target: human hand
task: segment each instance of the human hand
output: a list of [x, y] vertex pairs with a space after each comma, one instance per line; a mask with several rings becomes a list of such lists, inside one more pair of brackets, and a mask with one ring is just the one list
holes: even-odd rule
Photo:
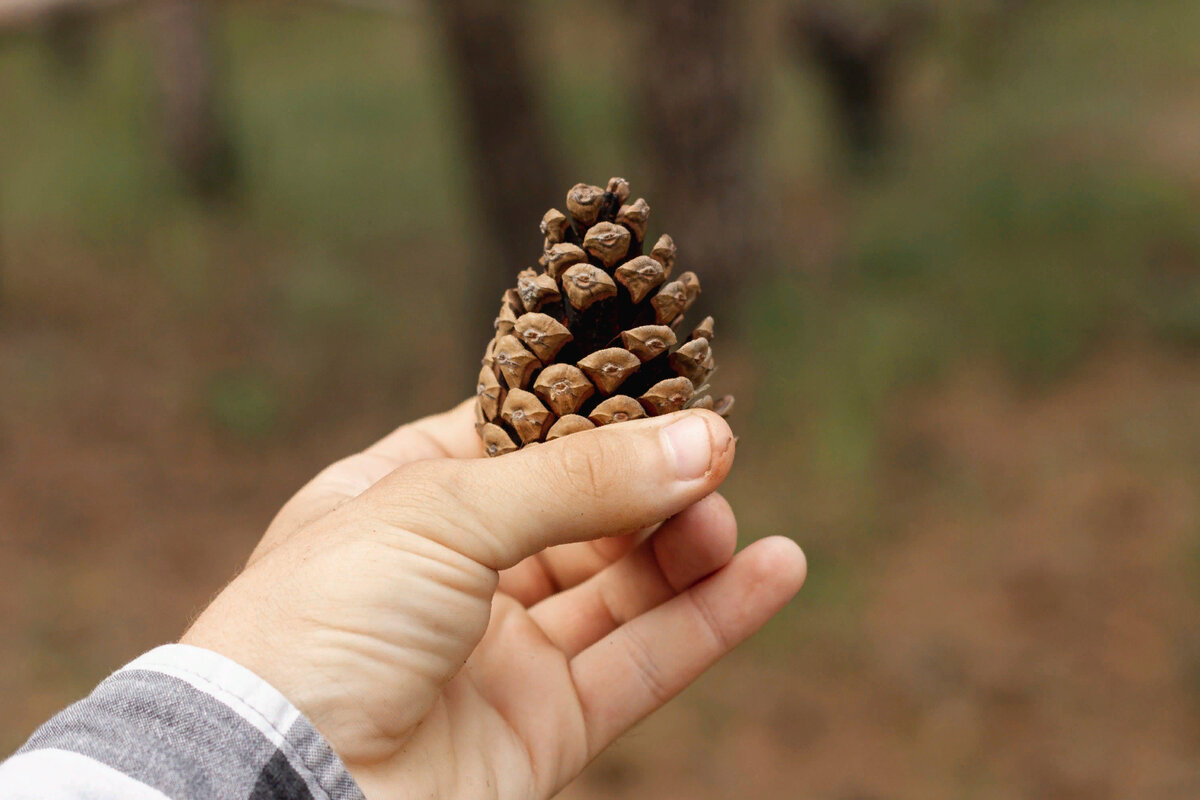
[[[689, 411], [582, 432], [494, 459], [484, 459], [468, 402], [451, 411], [402, 427], [368, 450], [328, 467], [284, 506], [244, 569], [197, 619], [182, 641], [222, 653], [254, 671], [288, 697], [324, 734], [369, 798], [544, 798], [553, 795], [620, 734], [672, 697], [778, 611], [804, 582], [805, 562], [799, 547], [781, 536], [757, 541], [735, 556], [736, 524], [728, 504], [714, 492], [733, 464], [734, 442], [726, 422], [710, 412]], [[649, 537], [638, 533], [666, 519]]]

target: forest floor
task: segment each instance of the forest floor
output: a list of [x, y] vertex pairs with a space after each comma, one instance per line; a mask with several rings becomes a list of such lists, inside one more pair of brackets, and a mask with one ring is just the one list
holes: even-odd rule
[[[888, 404], [870, 482], [871, 521], [811, 535], [811, 585], [782, 617], [663, 712], [627, 736], [567, 791], [567, 798], [1009, 798], [1195, 797], [1200, 790], [1200, 591], [1200, 363], [1183, 352], [1147, 346], [1113, 346], [1052, 385], [1030, 390], [988, 366], [963, 366], [932, 385], [903, 390]], [[220, 360], [195, 344], [207, 329], [179, 325], [152, 291], [78, 264], [66, 277], [37, 271], [10, 273], [6, 291], [21, 299], [0, 317], [0, 541], [5, 577], [0, 584], [1, 752], [16, 747], [38, 722], [82, 694], [108, 671], [146, 648], [171, 639], [236, 570], [280, 503], [323, 464], [369, 441], [453, 387], [398, 403], [390, 392], [346, 403], [347, 413], [316, 412], [323, 421], [264, 438], [233, 436], [190, 399], [203, 392], [194, 380]], [[729, 484], [735, 506], [748, 512], [751, 536], [779, 523], [758, 516], [788, 494], [819, 505], [820, 487], [795, 486], [796, 474], [780, 473], [766, 443], [750, 441]], [[809, 530], [784, 530], [806, 544]]]
[[[949, 4], [932, 2], [946, 22], [898, 65], [888, 153], [872, 170], [846, 170], [822, 85], [777, 23], [781, 3], [755, 4], [756, 158], [770, 251], [737, 310], [703, 295], [716, 321], [717, 390], [737, 394], [738, 463], [724, 490], [738, 512], [742, 541], [782, 532], [806, 547], [811, 573], [798, 600], [734, 655], [602, 757], [564, 795], [571, 800], [630, 798], [1170, 800], [1200, 796], [1200, 233], [1200, 149], [1197, 145], [1200, 5], [1188, 0]], [[0, 755], [19, 745], [38, 723], [147, 648], [174, 638], [242, 563], [281, 503], [320, 468], [416, 416], [445, 408], [469, 391], [488, 321], [465, 322], [484, 253], [455, 88], [435, 25], [418, 3], [393, 18], [319, 4], [223, 4], [217, 24], [225, 105], [244, 172], [232, 196], [208, 205], [185, 195], [164, 156], [145, 28], [136, 14], [113, 16], [73, 73], [37, 31], [6, 36], [0, 56]], [[625, 14], [572, 0], [537, 4], [530, 35], [541, 95], [572, 182], [624, 174], [654, 207], [654, 187], [644, 188], [628, 82], [637, 78]], [[615, 70], [577, 56], [585, 39]], [[969, 9], [1013, 9], [1000, 26]], [[530, 221], [531, 256], [542, 243]]]

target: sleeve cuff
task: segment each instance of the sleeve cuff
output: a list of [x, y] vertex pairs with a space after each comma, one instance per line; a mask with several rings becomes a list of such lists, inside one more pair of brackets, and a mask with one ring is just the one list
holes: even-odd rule
[[340, 759], [316, 729], [279, 691], [245, 667], [215, 652], [189, 645], [173, 644], [154, 649], [112, 674], [88, 697], [64, 711], [38, 730], [17, 755], [54, 748], [83, 755], [174, 798], [247, 797], [256, 800], [297, 797], [330, 800], [365, 800]]

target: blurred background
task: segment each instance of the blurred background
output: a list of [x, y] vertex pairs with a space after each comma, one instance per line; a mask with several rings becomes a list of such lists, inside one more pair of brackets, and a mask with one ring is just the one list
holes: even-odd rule
[[797, 603], [666, 710], [636, 729], [563, 794], [567, 798], [1192, 798], [1200, 795], [1200, 221], [1200, 4], [1190, 0], [861, 0], [669, 0], [599, 4], [568, 0], [348, 0], [220, 3], [195, 0], [2, 0], [0, 33], [0, 753], [17, 747], [37, 724], [136, 654], [172, 638], [237, 569], [282, 501], [321, 467], [415, 416], [445, 408], [471, 391], [499, 291], [540, 254], [539, 218], [572, 184], [625, 176], [652, 207], [651, 238], [669, 230], [707, 289], [700, 312], [717, 314], [718, 390], [737, 394], [738, 465], [727, 486], [746, 540], [784, 532], [806, 547], [811, 576]]

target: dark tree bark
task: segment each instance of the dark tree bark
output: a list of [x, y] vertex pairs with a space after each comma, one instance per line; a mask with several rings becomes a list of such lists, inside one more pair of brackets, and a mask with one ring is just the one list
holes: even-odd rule
[[93, 33], [96, 22], [96, 9], [83, 5], [59, 5], [49, 10], [41, 21], [41, 28], [46, 48], [61, 78], [70, 85], [77, 86], [83, 82], [93, 49]]
[[475, 318], [490, 322], [498, 308], [503, 291], [515, 285], [516, 273], [535, 264], [542, 251], [538, 225], [546, 209], [561, 204], [570, 184], [563, 181], [556, 149], [547, 130], [546, 120], [534, 86], [530, 62], [525, 49], [530, 39], [524, 28], [520, 4], [505, 0], [435, 0], [431, 6], [441, 20], [447, 55], [458, 86], [473, 170], [476, 218], [482, 218], [491, 244], [486, 255], [485, 273], [479, 276]]
[[736, 0], [656, 0], [636, 6], [641, 52], [646, 59], [635, 83], [642, 138], [648, 155], [649, 192], [655, 225], [672, 234], [679, 246], [679, 268], [696, 270], [706, 291], [700, 300], [701, 309], [719, 301], [723, 320], [732, 319], [738, 293], [758, 259], [761, 236], [749, 148], [754, 112], [746, 47], [744, 5]]
[[886, 140], [888, 107], [896, 64], [896, 56], [928, 17], [925, 12], [914, 7], [884, 11], [867, 12], [843, 2], [830, 3], [822, 1], [806, 4], [796, 11], [792, 20], [792, 32], [797, 46], [809, 55], [826, 80], [846, 153], [853, 165], [864, 166], [872, 163]]
[[212, 8], [208, 0], [159, 0], [152, 10], [162, 120], [167, 150], [172, 163], [192, 191], [208, 200], [226, 195], [234, 188], [237, 176], [237, 162], [233, 145], [220, 104], [217, 69], [211, 36]]

